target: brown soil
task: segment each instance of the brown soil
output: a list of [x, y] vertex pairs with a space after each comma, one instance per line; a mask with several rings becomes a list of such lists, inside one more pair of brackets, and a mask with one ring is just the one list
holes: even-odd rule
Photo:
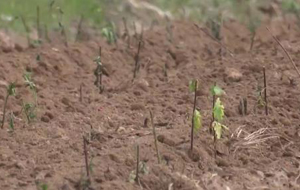
[[[173, 26], [173, 44], [168, 40], [165, 28], [156, 28], [143, 34], [145, 40], [140, 59], [141, 67], [137, 78], [132, 82], [134, 59], [137, 45], [136, 40], [128, 50], [125, 42], [119, 41], [118, 46], [108, 44], [102, 40], [70, 44], [68, 48], [61, 44], [46, 44], [39, 48], [0, 53], [0, 104], [1, 110], [4, 103], [6, 82], [17, 81], [17, 96], [9, 99], [8, 112], [13, 111], [16, 115], [14, 132], [8, 132], [8, 123], [0, 133], [0, 189], [6, 190], [15, 189], [36, 190], [36, 184], [47, 183], [49, 189], [83, 189], [85, 170], [82, 135], [89, 137], [89, 159], [92, 163], [91, 182], [90, 189], [149, 189], [153, 190], [172, 189], [236, 190], [247, 189], [300, 189], [300, 155], [300, 124], [299, 77], [280, 48], [276, 44], [264, 27], [259, 30], [252, 53], [248, 51], [250, 44], [250, 35], [245, 28], [234, 22], [227, 24], [223, 31], [223, 43], [235, 53], [233, 57], [224, 51], [221, 58], [219, 51], [219, 46], [191, 23], [175, 22]], [[226, 123], [230, 130], [225, 132], [222, 139], [217, 142], [217, 158], [214, 157], [213, 137], [210, 132], [212, 98], [208, 90], [215, 82], [227, 92], [221, 98], [225, 105]], [[30, 93], [23, 84], [22, 76], [26, 69], [33, 71], [33, 77], [38, 89], [38, 120], [28, 125], [20, 112], [22, 102], [30, 99]], [[280, 39], [295, 60], [299, 60], [299, 28], [293, 24], [289, 30], [286, 23], [274, 21], [270, 26], [272, 30]], [[194, 154], [189, 151], [190, 141], [191, 116], [193, 104], [193, 94], [188, 91], [188, 82], [192, 79], [198, 79], [200, 84], [197, 101], [203, 117], [203, 127], [195, 136]], [[111, 75], [104, 78], [105, 90], [101, 95], [93, 84], [95, 80], [93, 59], [97, 56], [99, 43], [102, 47], [102, 60]], [[257, 106], [257, 86], [263, 86], [263, 66], [267, 72], [269, 115], [265, 115], [264, 108]], [[140, 184], [129, 183], [130, 173], [136, 169], [136, 144], [140, 145], [140, 160], [145, 162], [150, 173], [140, 175]], [[163, 163], [158, 165], [150, 120], [144, 127], [144, 120], [149, 117], [149, 109], [153, 110], [159, 150]], [[248, 112], [246, 116], [240, 115], [238, 107], [241, 98], [247, 98]], [[164, 77], [164, 67], [167, 63], [168, 78]], [[80, 102], [80, 87], [82, 83], [83, 102]], [[40, 54], [41, 60], [36, 62], [36, 54]]]

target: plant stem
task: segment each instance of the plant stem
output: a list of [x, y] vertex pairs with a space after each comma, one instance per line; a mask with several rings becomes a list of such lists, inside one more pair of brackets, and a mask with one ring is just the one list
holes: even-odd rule
[[28, 44], [29, 47], [31, 44], [30, 38], [29, 35], [29, 31], [30, 33], [29, 28], [24, 17], [25, 16], [21, 16], [21, 20], [23, 25], [26, 32], [26, 36]]
[[87, 141], [85, 137], [83, 136], [84, 151], [85, 158], [86, 172], [88, 179], [90, 176], [89, 169], [88, 156], [87, 145]]
[[79, 41], [81, 33], [83, 20], [84, 19], [83, 15], [81, 15], [77, 28], [77, 32], [75, 40], [76, 42]]
[[193, 110], [192, 117], [192, 121], [191, 136], [191, 145], [190, 149], [192, 153], [193, 150], [194, 136], [194, 117], [196, 108], [197, 94], [197, 90], [198, 82], [199, 81], [195, 80], [195, 90], [194, 101]]
[[268, 29], [270, 28], [266, 27], [267, 29], [270, 33], [274, 39], [279, 45], [283, 50], [289, 59], [294, 68], [300, 77], [300, 72], [297, 67], [295, 63], [288, 52], [287, 51], [280, 42], [277, 38], [277, 37], [273, 35], [273, 33]]
[[137, 73], [139, 69], [139, 56], [141, 47], [141, 43], [143, 42], [139, 41], [138, 49], [137, 53], [135, 57], [135, 66], [133, 76], [133, 81], [136, 77]]
[[138, 184], [139, 182], [139, 166], [140, 158], [139, 149], [139, 145], [137, 145], [137, 149], [136, 152], [137, 150], [136, 155], [137, 159], [136, 168], [136, 176], [135, 180]]
[[265, 105], [265, 114], [268, 115], [268, 108], [267, 93], [267, 89], [266, 74], [265, 67], [263, 67], [264, 82], [264, 91]]
[[46, 39], [50, 44], [51, 40], [49, 36], [48, 29], [48, 28], [46, 24], [44, 25], [45, 37]]
[[256, 35], [256, 32], [254, 32], [253, 34], [252, 32], [251, 43], [250, 48], [250, 52], [251, 52], [254, 44], [254, 40]]
[[83, 84], [81, 82], [80, 87], [80, 102], [83, 102]]
[[158, 162], [159, 165], [161, 162], [158, 148], [157, 139], [155, 127], [154, 122], [152, 111], [150, 109], [149, 113], [150, 112], [151, 123], [153, 130], [154, 141], [155, 145], [156, 151]]
[[130, 38], [129, 31], [127, 25], [127, 21], [125, 17], [122, 18], [125, 30], [125, 35], [124, 36], [128, 38], [127, 41], [127, 47], [130, 48]]
[[37, 21], [36, 19], [37, 25], [38, 39], [40, 42], [41, 38], [41, 34], [40, 19], [40, 8], [38, 5], [36, 11], [37, 9]]
[[5, 98], [5, 101], [3, 111], [3, 116], [2, 120], [1, 129], [3, 129], [5, 121], [6, 109], [9, 96], [9, 94], [7, 94]]

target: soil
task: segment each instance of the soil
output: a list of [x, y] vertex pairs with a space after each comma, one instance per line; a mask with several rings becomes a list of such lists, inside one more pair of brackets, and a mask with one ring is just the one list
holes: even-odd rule
[[[300, 113], [300, 94], [299, 77], [283, 52], [263, 25], [257, 32], [252, 52], [249, 51], [251, 35], [246, 28], [235, 22], [227, 22], [222, 32], [222, 43], [234, 53], [233, 57], [223, 49], [220, 54], [220, 46], [190, 22], [174, 22], [170, 39], [165, 27], [157, 26], [151, 30], [145, 31], [143, 37], [144, 41], [140, 56], [140, 69], [137, 76], [133, 81], [134, 57], [137, 51], [137, 39], [133, 40], [129, 49], [126, 40], [119, 40], [117, 45], [109, 45], [102, 39], [70, 44], [68, 48], [62, 43], [43, 44], [41, 47], [11, 50], [0, 53], [0, 107], [3, 107], [7, 83], [16, 81], [17, 95], [9, 98], [7, 113], [15, 113], [15, 128], [13, 132], [9, 131], [8, 120], [0, 133], [0, 190], [19, 189], [30, 190], [47, 183], [49, 190], [56, 189], [66, 190], [79, 189], [110, 189], [189, 190], [198, 189], [202, 190], [281, 189], [300, 189], [300, 127], [299, 123]], [[212, 135], [210, 131], [212, 104], [210, 88], [215, 82], [227, 92], [220, 98], [224, 104], [226, 117], [224, 123], [229, 129], [216, 144], [216, 158]], [[291, 20], [290, 26], [285, 22], [274, 20], [267, 24], [271, 30], [281, 41], [294, 59], [299, 60], [299, 28]], [[33, 101], [31, 93], [24, 84], [22, 76], [26, 70], [33, 72], [33, 79], [37, 86], [38, 104], [36, 121], [28, 124], [21, 111], [22, 102]], [[198, 79], [197, 108], [202, 112], [203, 126], [195, 135], [193, 152], [190, 151], [190, 133], [194, 94], [188, 91], [188, 82], [193, 79]], [[94, 83], [95, 79], [94, 72], [96, 65], [93, 61], [97, 56], [99, 44], [102, 48], [102, 61], [110, 76], [103, 76], [104, 91], [101, 95]], [[269, 115], [265, 115], [265, 109], [257, 103], [259, 86], [263, 89], [263, 67], [266, 68]], [[83, 135], [88, 139], [88, 163], [90, 163], [90, 186], [86, 185], [85, 157], [83, 147]], [[131, 182], [136, 168], [136, 148], [139, 144], [140, 158], [145, 167], [141, 168], [139, 183]], [[158, 164], [150, 119], [149, 110], [153, 112], [161, 164]], [[244, 116], [239, 113], [240, 99], [247, 99], [247, 112]], [[79, 94], [82, 88], [82, 102]], [[166, 65], [167, 76], [163, 73]], [[36, 55], [40, 55], [40, 60], [36, 60]]]

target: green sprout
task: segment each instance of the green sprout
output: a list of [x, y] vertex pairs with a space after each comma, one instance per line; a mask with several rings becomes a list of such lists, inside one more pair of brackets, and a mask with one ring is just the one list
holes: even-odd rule
[[196, 109], [193, 117], [194, 123], [194, 129], [196, 132], [199, 131], [199, 130], [202, 126], [202, 117], [199, 111]]
[[224, 118], [224, 106], [221, 101], [220, 98], [217, 98], [213, 111], [213, 113], [215, 120], [213, 123], [213, 128], [215, 132], [215, 135], [217, 139], [220, 139], [222, 135], [222, 130], [224, 129], [228, 129], [229, 128], [222, 124], [222, 122]]
[[211, 87], [211, 94], [214, 96], [220, 96], [224, 94], [225, 94], [225, 91], [221, 89], [223, 88], [218, 87], [220, 86], [215, 85]]
[[36, 104], [37, 104], [37, 89], [35, 84], [32, 80], [32, 74], [30, 72], [26, 72], [23, 76], [26, 87], [30, 87], [29, 88], [33, 94]]
[[16, 92], [15, 90], [16, 86], [15, 88], [15, 83], [10, 83], [7, 88], [7, 96], [6, 94], [3, 110], [3, 115], [1, 127], [3, 129], [5, 121], [6, 109], [9, 97], [11, 96], [15, 96]]
[[28, 103], [23, 103], [22, 111], [23, 111], [26, 117], [28, 124], [32, 122], [36, 117], [36, 108], [35, 110], [36, 106], [34, 104]]
[[[149, 173], [149, 168], [146, 164], [145, 162], [141, 161], [139, 163], [139, 174], [148, 175]], [[130, 173], [129, 178], [129, 182], [131, 183], [135, 183], [136, 181], [136, 170], [132, 170]]]
[[114, 29], [115, 28], [113, 24], [110, 25], [110, 26], [103, 28], [102, 28], [101, 32], [102, 36], [104, 36], [109, 44], [115, 43], [117, 40], [117, 39]]

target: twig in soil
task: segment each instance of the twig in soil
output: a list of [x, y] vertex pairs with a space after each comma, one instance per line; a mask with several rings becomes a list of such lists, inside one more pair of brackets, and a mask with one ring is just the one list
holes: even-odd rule
[[29, 34], [30, 33], [29, 28], [24, 17], [25, 16], [21, 16], [21, 20], [25, 30], [26, 31], [26, 35], [28, 46], [31, 46], [31, 42]]
[[102, 77], [104, 73], [105, 75], [109, 76], [107, 72], [104, 68], [101, 61], [101, 48], [99, 45], [99, 56], [95, 59], [97, 60], [94, 60], [97, 65], [96, 70], [95, 68], [94, 74], [96, 77], [96, 82], [95, 80], [94, 85], [98, 87], [99, 88], [99, 92], [102, 93], [104, 91], [104, 87], [102, 83]]
[[276, 36], [272, 33], [268, 27], [265, 28], [269, 31], [273, 38], [283, 50], [287, 56], [294, 68], [298, 74], [300, 78], [300, 72], [297, 67], [295, 63], [288, 52], [287, 51], [280, 42]]
[[243, 116], [247, 115], [247, 99], [245, 98], [241, 98], [240, 101], [238, 109], [240, 114]]
[[140, 65], [139, 64], [139, 58], [141, 46], [141, 43], [143, 42], [139, 41], [138, 49], [137, 53], [135, 57], [135, 66], [133, 74], [133, 80], [132, 80], [133, 82], [136, 77], [137, 73], [139, 70]]
[[254, 43], [254, 40], [256, 36], [256, 32], [254, 32], [253, 34], [252, 32], [251, 42], [250, 49], [250, 53], [252, 51]]
[[224, 49], [228, 52], [229, 52], [229, 53], [232, 58], [234, 54], [223, 44], [217, 39], [206, 31], [205, 29], [200, 27], [199, 25], [195, 24], [194, 23], [195, 26], [208, 36], [213, 40], [216, 42]]
[[192, 153], [193, 150], [194, 138], [194, 125], [195, 125], [194, 121], [194, 117], [196, 108], [197, 100], [197, 92], [198, 82], [199, 81], [195, 80], [195, 87], [194, 94], [195, 92], [194, 99], [193, 112], [192, 117], [192, 121], [191, 136], [191, 145], [190, 149]]
[[136, 166], [136, 176], [135, 181], [139, 184], [140, 184], [139, 175], [139, 170], [140, 156], [139, 149], [139, 145], [137, 145], [136, 154], [137, 161]]
[[58, 23], [61, 30], [61, 34], [64, 39], [64, 43], [67, 48], [68, 46], [68, 41], [67, 36], [64, 25], [62, 23], [63, 19], [63, 15], [64, 13], [60, 7], [59, 8], [59, 14], [60, 16], [59, 21]]
[[83, 102], [83, 84], [81, 82], [80, 87], [80, 102]]
[[80, 40], [82, 31], [82, 24], [84, 19], [83, 15], [81, 15], [77, 28], [77, 32], [75, 40], [75, 42], [78, 42]]
[[264, 97], [265, 101], [264, 99], [265, 103], [265, 114], [268, 115], [268, 108], [267, 93], [267, 89], [266, 74], [265, 67], [263, 67], [264, 82]]
[[154, 123], [153, 114], [151, 110], [148, 112], [150, 112], [151, 126], [152, 124], [153, 132], [154, 140], [156, 152], [158, 161], [158, 164], [162, 163], [161, 162], [160, 156], [158, 148], [157, 139], [155, 127]]
[[86, 138], [83, 136], [84, 151], [85, 160], [86, 172], [88, 178], [90, 178], [90, 173], [89, 166], [88, 157], [87, 142], [88, 142]]
[[133, 23], [134, 35], [135, 38], [138, 39], [137, 28], [136, 29], [136, 24], [133, 20]]
[[40, 19], [40, 8], [38, 5], [36, 11], [37, 9], [37, 21], [36, 19], [37, 25], [38, 39], [39, 43], [41, 40], [41, 34]]
[[125, 32], [123, 36], [123, 38], [126, 38], [127, 36], [127, 48], [130, 48], [130, 36], [127, 24], [127, 21], [125, 17], [122, 18], [125, 30]]

